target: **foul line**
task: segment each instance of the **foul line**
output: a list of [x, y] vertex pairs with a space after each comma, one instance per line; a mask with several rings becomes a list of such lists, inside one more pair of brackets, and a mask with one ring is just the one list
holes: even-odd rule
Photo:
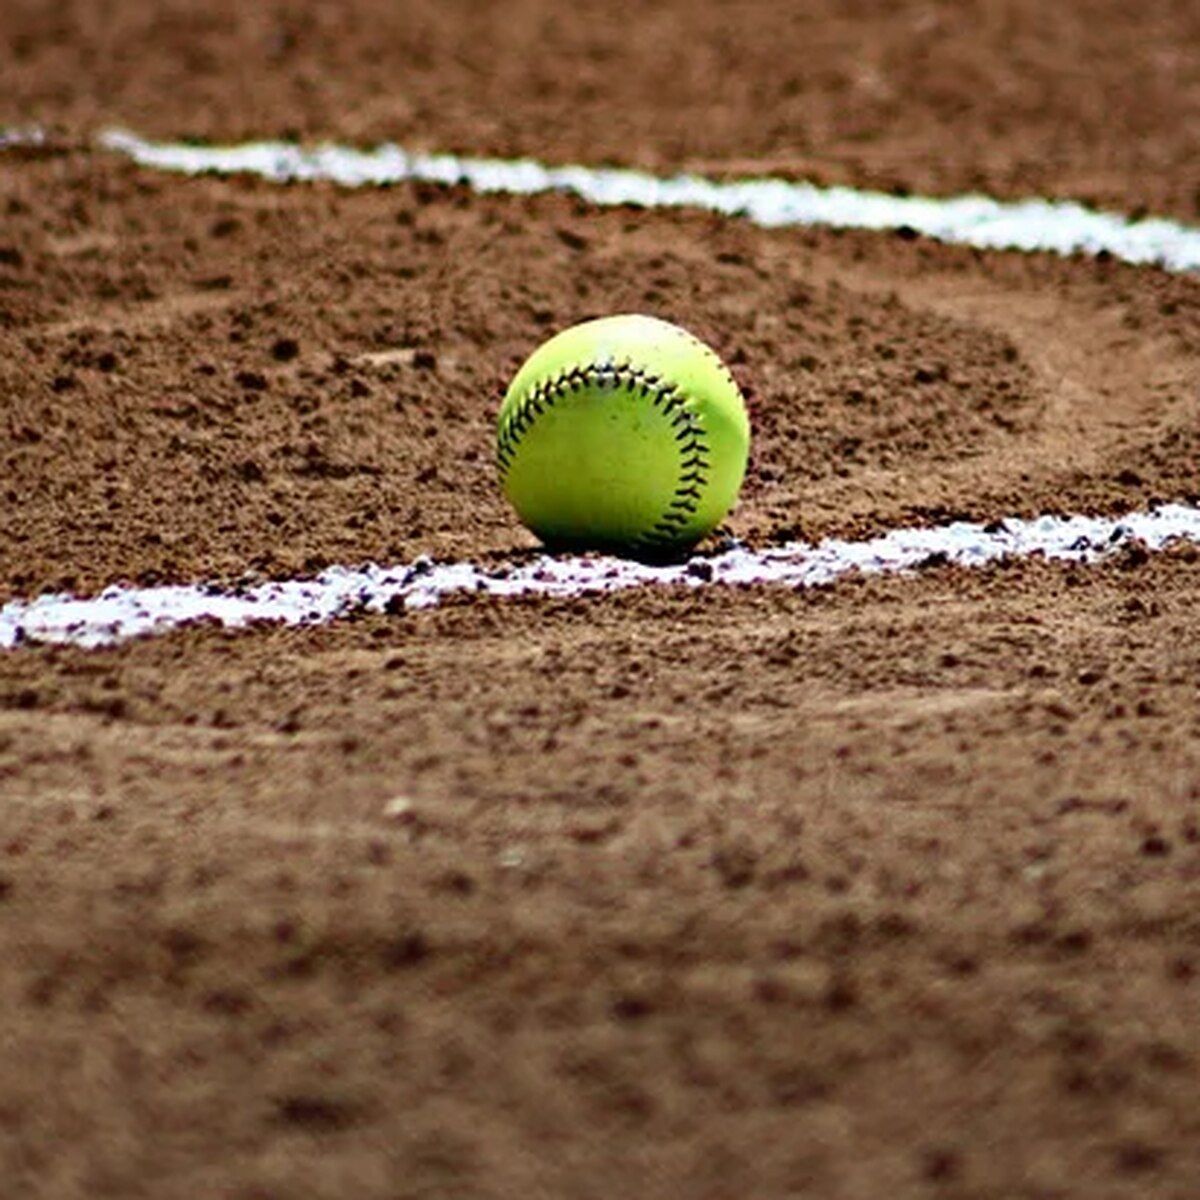
[[40, 128], [35, 126], [10, 128], [0, 127], [0, 150], [24, 147], [36, 147], [44, 145], [46, 141], [45, 132]]
[[[92, 599], [53, 594], [0, 607], [0, 650], [37, 641], [98, 647], [207, 620], [232, 629], [261, 621], [297, 625], [324, 623], [355, 612], [431, 607], [452, 594], [575, 596], [656, 584], [679, 586], [773, 584], [801, 588], [825, 584], [855, 570], [870, 574], [908, 570], [929, 562], [975, 567], [1010, 557], [1035, 556], [1090, 563], [1135, 539], [1153, 551], [1180, 537], [1200, 544], [1200, 508], [1175, 504], [1114, 519], [1075, 516], [898, 530], [864, 542], [834, 540], [755, 551], [738, 545], [673, 566], [653, 567], [608, 557], [541, 557], [492, 568], [419, 559], [405, 567], [333, 567], [314, 578], [232, 588], [211, 584], [134, 588], [112, 586]], [[1069, 202], [1002, 202], [978, 195], [935, 200], [764, 178], [725, 182], [684, 174], [665, 179], [637, 171], [409, 153], [391, 144], [367, 152], [327, 144], [310, 149], [276, 141], [216, 147], [151, 142], [121, 130], [101, 134], [100, 145], [152, 168], [189, 174], [251, 174], [275, 181], [326, 180], [349, 186], [418, 181], [469, 186], [480, 192], [523, 194], [567, 191], [598, 205], [701, 209], [742, 217], [765, 227], [813, 225], [880, 230], [907, 228], [940, 240], [985, 248], [1109, 254], [1132, 263], [1154, 263], [1175, 271], [1200, 269], [1200, 231], [1162, 218], [1136, 221]], [[37, 129], [0, 131], [0, 149], [42, 142]]]
[[989, 249], [1015, 249], [1063, 254], [1105, 252], [1131, 263], [1154, 263], [1176, 271], [1200, 269], [1200, 231], [1160, 217], [1135, 221], [1074, 203], [1034, 199], [1007, 203], [976, 194], [942, 199], [893, 195], [844, 187], [826, 187], [769, 177], [720, 182], [689, 174], [661, 177], [633, 170], [546, 165], [530, 160], [503, 160], [412, 153], [389, 143], [368, 151], [326, 144], [307, 149], [294, 144], [268, 141], [225, 147], [151, 142], [122, 130], [103, 132], [99, 143], [148, 167], [188, 174], [251, 174], [278, 182], [324, 180], [347, 186], [380, 185], [410, 181], [466, 185], [481, 193], [530, 194], [567, 191], [600, 206], [632, 204], [650, 208], [694, 208], [742, 217], [764, 227], [813, 225], [874, 230], [910, 229], [942, 241]]
[[208, 620], [230, 629], [261, 621], [295, 625], [319, 625], [355, 613], [427, 608], [454, 594], [474, 593], [503, 597], [526, 596], [573, 597], [657, 584], [682, 586], [771, 584], [803, 588], [825, 584], [855, 570], [868, 574], [902, 571], [929, 564], [977, 567], [1009, 557], [1040, 555], [1057, 560], [1092, 562], [1135, 540], [1156, 551], [1175, 538], [1200, 543], [1200, 507], [1168, 505], [1119, 518], [1051, 517], [983, 524], [960, 522], [937, 528], [897, 530], [863, 542], [828, 539], [814, 546], [800, 543], [756, 551], [737, 545], [710, 556], [697, 556], [676, 566], [650, 566], [612, 557], [542, 556], [505, 566], [483, 567], [468, 562], [436, 563], [423, 557], [404, 567], [333, 567], [310, 580], [282, 581], [229, 590], [210, 584], [132, 588], [113, 586], [89, 600], [51, 594], [29, 601], [13, 601], [0, 608], [0, 649], [32, 642], [63, 643], [92, 648]]

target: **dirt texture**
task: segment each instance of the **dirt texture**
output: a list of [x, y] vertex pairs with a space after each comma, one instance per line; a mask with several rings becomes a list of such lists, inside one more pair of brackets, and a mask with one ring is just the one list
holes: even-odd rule
[[457, 0], [240, 3], [235, 0], [67, 1], [6, 0], [0, 40], [0, 122], [39, 121], [77, 132], [115, 121], [155, 133], [206, 137], [327, 136], [366, 142], [393, 138], [415, 147], [732, 173], [784, 173], [890, 189], [1074, 197], [1128, 211], [1144, 208], [1193, 219], [1200, 215], [1200, 8], [1186, 0], [1076, 0], [1049, 6], [1034, 0], [856, 0], [697, 2], [693, 0], [588, 0], [565, 9], [555, 0]]
[[[1131, 544], [1097, 567], [1011, 561], [973, 572], [943, 566], [816, 589], [652, 589], [587, 601], [460, 598], [435, 611], [351, 618], [320, 629], [193, 630], [94, 652], [31, 646], [0, 655], [0, 1197], [71, 1198], [747, 1197], [1193, 1200], [1200, 1159], [1200, 549], [1180, 543], [1157, 555]], [[56, 129], [47, 146], [0, 151], [0, 600], [123, 582], [240, 581], [311, 573], [330, 563], [512, 557], [534, 546], [499, 497], [491, 454], [495, 407], [518, 362], [555, 329], [593, 315], [644, 310], [682, 323], [716, 347], [747, 393], [755, 438], [749, 478], [726, 530], [756, 545], [944, 521], [1075, 511], [1110, 513], [1200, 497], [1200, 280], [1103, 260], [975, 252], [908, 236], [759, 230], [737, 220], [417, 186], [363, 190], [159, 176], [85, 147], [82, 135], [115, 120], [157, 134], [393, 136], [439, 148], [810, 173], [886, 185], [1085, 193], [1189, 214], [1196, 92], [1193, 6], [1125, 8], [1100, 4], [973, 6], [639, 6], [637, 16], [538, 5], [156, 5], [6, 5], [0, 41], [0, 120], [40, 119]]]
[[421, 184], [361, 192], [240, 180], [182, 182], [91, 154], [52, 151], [0, 161], [0, 208], [7, 214], [0, 272], [0, 366], [6, 518], [0, 533], [0, 595], [201, 578], [292, 575], [336, 562], [498, 552], [531, 545], [497, 491], [491, 441], [500, 398], [517, 365], [550, 332], [583, 318], [621, 311], [649, 311], [690, 327], [729, 361], [747, 396], [755, 433], [750, 478], [729, 529], [752, 542], [878, 532], [902, 523], [1073, 510], [1114, 511], [1196, 496], [1200, 282], [1092, 260], [986, 254], [892, 236], [761, 230], [707, 216], [628, 210], [595, 212], [564, 196], [504, 200]]

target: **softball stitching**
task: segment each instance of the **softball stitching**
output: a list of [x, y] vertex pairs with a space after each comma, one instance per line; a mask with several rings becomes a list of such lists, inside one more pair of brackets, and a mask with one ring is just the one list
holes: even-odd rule
[[660, 376], [626, 362], [619, 364], [591, 364], [574, 366], [534, 385], [511, 410], [498, 431], [496, 457], [501, 477], [505, 479], [515, 460], [519, 445], [540, 416], [564, 398], [594, 386], [620, 389], [647, 401], [667, 417], [680, 453], [679, 473], [672, 497], [657, 522], [633, 541], [649, 547], [671, 546], [698, 508], [711, 471], [711, 454], [703, 428], [676, 385], [665, 381]]

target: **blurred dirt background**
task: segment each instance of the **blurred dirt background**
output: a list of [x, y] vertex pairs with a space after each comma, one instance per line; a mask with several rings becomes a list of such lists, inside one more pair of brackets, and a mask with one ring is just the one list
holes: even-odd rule
[[[654, 591], [589, 602], [477, 600], [311, 630], [195, 631], [94, 653], [28, 646], [0, 660], [0, 1194], [41, 1197], [853, 1197], [1193, 1197], [1200, 1174], [1200, 616], [1200, 551], [1183, 545], [1152, 557], [1133, 545], [1095, 568], [1009, 562], [973, 574], [933, 564], [911, 576], [810, 590]], [[732, 220], [410, 186], [370, 191], [158, 176], [86, 147], [110, 123], [169, 137], [303, 136], [729, 173], [769, 170], [872, 186], [1061, 195], [1195, 218], [1200, 55], [1194, 5], [870, 5], [417, 5], [31, 4], [7, 0], [0, 26], [0, 125], [44, 124], [48, 143], [0, 154], [0, 600], [121, 581], [244, 580], [315, 572], [331, 562], [523, 554], [532, 546], [496, 493], [490, 446], [495, 406], [512, 369], [553, 329], [594, 314], [646, 310], [686, 324], [721, 351], [747, 392], [756, 438], [749, 480], [728, 530], [756, 545], [967, 517], [1126, 509], [1200, 497], [1200, 282], [1107, 261], [972, 252], [901, 235], [759, 230]]]
[[112, 121], [170, 137], [257, 138], [265, 135], [401, 141], [412, 147], [726, 172], [789, 172], [822, 181], [916, 190], [984, 190], [993, 195], [1062, 195], [1131, 210], [1143, 206], [1187, 219], [1200, 216], [1200, 60], [1200, 9], [1188, 0], [1074, 0], [1050, 6], [1031, 0], [732, 0], [588, 0], [565, 7], [554, 0], [344, 0], [336, 4], [291, 0], [251, 5], [232, 0], [65, 0], [50, 7], [38, 0], [5, 0], [0, 55], [5, 120], [43, 121], [74, 132]]

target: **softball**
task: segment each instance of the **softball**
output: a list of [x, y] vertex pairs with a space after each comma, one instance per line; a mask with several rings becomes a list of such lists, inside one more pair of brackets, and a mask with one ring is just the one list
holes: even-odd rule
[[523, 364], [508, 389], [499, 412], [496, 460], [505, 492], [525, 526], [552, 548], [599, 549], [639, 556], [670, 556], [692, 545], [715, 528], [735, 502], [747, 465], [750, 431], [744, 401], [728, 369], [708, 346], [678, 326], [649, 316], [629, 314], [589, 321], [562, 331], [538, 348]]

